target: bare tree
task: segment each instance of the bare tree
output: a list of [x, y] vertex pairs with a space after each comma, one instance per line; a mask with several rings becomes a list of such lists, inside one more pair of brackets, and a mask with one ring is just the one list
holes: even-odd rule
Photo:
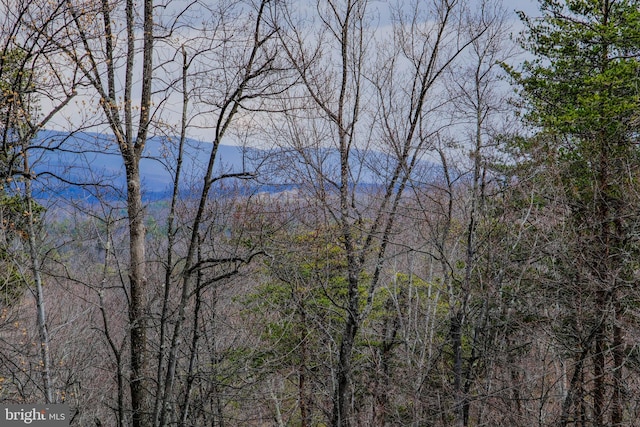
[[[73, 71], [67, 75], [60, 74], [57, 61], [58, 35], [49, 35], [64, 13], [64, 2], [49, 4], [45, 7], [37, 1], [21, 1], [0, 4], [3, 30], [0, 34], [0, 195], [10, 194], [14, 202], [20, 202], [22, 208], [20, 214], [25, 217], [24, 226], [21, 231], [26, 241], [36, 307], [44, 401], [50, 404], [57, 399], [54, 392], [50, 351], [50, 343], [43, 288], [42, 255], [38, 248], [39, 226], [35, 224], [40, 218], [43, 209], [34, 200], [32, 186], [38, 175], [33, 165], [46, 147], [46, 141], [36, 141], [38, 134], [74, 96], [76, 81]], [[40, 171], [43, 175], [48, 171]]]
[[[309, 19], [288, 10], [280, 39], [292, 66], [298, 72], [299, 85], [283, 109], [291, 112], [277, 136], [291, 156], [290, 162], [299, 164], [297, 180], [323, 203], [327, 224], [336, 224], [346, 263], [345, 298], [334, 302], [342, 314], [344, 323], [333, 368], [334, 391], [331, 424], [335, 426], [353, 425], [352, 398], [353, 358], [356, 340], [364, 320], [370, 311], [382, 276], [388, 247], [394, 236], [397, 211], [414, 170], [429, 149], [433, 147], [434, 137], [444, 124], [434, 113], [444, 100], [437, 90], [445, 71], [473, 40], [485, 31], [485, 27], [469, 27], [464, 24], [465, 3], [456, 1], [440, 1], [430, 4], [415, 2], [399, 7], [393, 15], [391, 34], [377, 30], [373, 24], [376, 11], [369, 1], [319, 1], [315, 3], [316, 15]], [[371, 194], [363, 192], [365, 182], [377, 190]]]
[[[129, 281], [130, 359], [131, 377], [129, 382], [131, 397], [132, 421], [134, 426], [151, 426], [149, 414], [150, 397], [147, 381], [149, 366], [147, 351], [147, 317], [145, 311], [147, 287], [144, 216], [140, 171], [140, 160], [147, 140], [152, 113], [153, 49], [155, 36], [152, 0], [144, 0], [141, 22], [137, 22], [134, 1], [127, 0], [122, 2], [109, 2], [82, 4], [67, 1], [69, 22], [66, 28], [70, 38], [69, 47], [66, 51], [69, 58], [81, 72], [99, 100], [107, 124], [114, 137], [125, 166], [127, 191], [127, 210], [129, 226]], [[138, 81], [134, 80], [134, 71], [141, 68], [142, 78]], [[124, 25], [120, 28], [118, 20], [120, 13], [125, 15]], [[134, 88], [139, 90], [139, 98], [134, 100]], [[139, 23], [142, 27], [142, 36], [137, 31]], [[137, 43], [142, 43], [142, 51], [138, 50]]]
[[[193, 207], [194, 213], [183, 226], [190, 231], [183, 236], [185, 250], [177, 264], [172, 261], [173, 242], [169, 242], [169, 257], [166, 262], [165, 299], [161, 324], [161, 350], [164, 351], [162, 341], [167, 340], [167, 357], [160, 353], [158, 373], [164, 372], [164, 378], [158, 378], [161, 389], [156, 400], [155, 411], [158, 425], [165, 425], [169, 422], [167, 409], [178, 404], [175, 386], [180, 347], [186, 332], [187, 310], [195, 299], [194, 326], [190, 359], [187, 375], [191, 377], [198, 344], [198, 321], [200, 317], [201, 297], [204, 289], [238, 272], [239, 265], [247, 264], [260, 250], [248, 247], [243, 253], [239, 248], [229, 254], [221, 247], [207, 251], [202, 241], [215, 238], [207, 233], [207, 212], [211, 208], [210, 195], [216, 185], [228, 179], [244, 180], [253, 178], [255, 174], [251, 170], [227, 171], [218, 167], [218, 150], [236, 120], [245, 110], [261, 109], [262, 100], [281, 90], [277, 83], [277, 53], [273, 46], [275, 29], [271, 23], [273, 5], [267, 0], [254, 3], [240, 4], [209, 12], [219, 19], [214, 25], [202, 29], [201, 38], [182, 46], [183, 65], [182, 69], [183, 117], [181, 128], [181, 142], [177, 158], [181, 159], [183, 143], [188, 124], [194, 122], [194, 117], [187, 117], [187, 106], [193, 96], [199, 105], [195, 108], [205, 119], [214, 123], [208, 160], [200, 178], [202, 183]], [[178, 279], [178, 303], [174, 308], [176, 315], [171, 321], [173, 330], [167, 330], [167, 307], [173, 280], [170, 273], [180, 264]], [[176, 202], [181, 183], [179, 163], [175, 175], [172, 203], [169, 215], [170, 234], [174, 229], [172, 223], [175, 214]], [[180, 423], [186, 423], [189, 417], [189, 394], [181, 402]], [[220, 266], [226, 267], [226, 271], [213, 273], [213, 278], [207, 272]], [[227, 39], [228, 31], [237, 31], [235, 38]], [[187, 381], [187, 391], [192, 387], [192, 379]], [[193, 89], [186, 88], [189, 83], [196, 85]]]
[[[514, 56], [514, 48], [508, 39], [509, 30], [505, 12], [497, 2], [487, 1], [481, 3], [477, 13], [469, 17], [469, 26], [485, 29], [483, 34], [472, 42], [467, 54], [450, 71], [450, 85], [453, 116], [458, 118], [458, 127], [453, 129], [453, 156], [441, 149], [447, 185], [446, 193], [453, 197], [462, 198], [462, 208], [456, 221], [464, 221], [466, 225], [461, 237], [464, 241], [460, 248], [464, 255], [449, 254], [463, 259], [463, 273], [459, 274], [450, 268], [457, 262], [448, 258], [446, 253], [440, 253], [447, 265], [453, 281], [450, 305], [450, 329], [454, 383], [456, 423], [465, 426], [469, 424], [470, 409], [469, 394], [475, 375], [474, 369], [482, 355], [482, 337], [488, 335], [489, 302], [487, 298], [482, 307], [470, 307], [472, 295], [489, 291], [481, 284], [485, 281], [493, 282], [482, 278], [479, 263], [484, 256], [482, 252], [492, 250], [484, 244], [485, 236], [492, 232], [487, 208], [487, 199], [490, 194], [497, 191], [495, 171], [492, 170], [498, 151], [502, 133], [511, 131], [507, 114], [511, 113], [507, 99], [507, 89], [500, 79], [502, 71], [500, 65]], [[467, 329], [472, 347], [468, 355], [463, 355], [462, 342]], [[461, 160], [456, 161], [455, 155], [470, 157], [470, 171], [466, 172]], [[468, 188], [468, 197], [455, 189], [459, 186]], [[455, 163], [453, 172], [446, 165]], [[460, 137], [466, 137], [467, 141], [458, 141]], [[458, 154], [457, 147], [462, 148], [463, 152]]]

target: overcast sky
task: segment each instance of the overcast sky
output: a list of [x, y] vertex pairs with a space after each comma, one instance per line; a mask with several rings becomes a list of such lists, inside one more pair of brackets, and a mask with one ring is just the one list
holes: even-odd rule
[[[512, 32], [517, 33], [521, 27], [520, 22], [515, 12], [518, 11], [522, 11], [531, 16], [535, 16], [539, 15], [538, 4], [538, 0], [502, 0], [502, 5], [508, 12], [512, 14], [512, 23], [513, 21]], [[81, 97], [78, 97], [78, 103], [72, 103], [72, 105], [64, 110], [65, 113], [72, 122], [79, 121], [78, 117], [81, 115], [78, 110]], [[67, 129], [67, 121], [60, 118], [49, 123], [51, 127], [57, 129]], [[202, 137], [196, 131], [196, 135], [190, 135], [196, 137]], [[210, 133], [206, 130], [204, 134], [208, 135]], [[482, 0], [474, 0], [479, 3]], [[59, 123], [55, 123], [59, 120]]]
[[528, 15], [534, 16], [538, 14], [538, 0], [503, 0], [504, 7], [509, 10], [514, 11], [519, 10], [524, 11]]

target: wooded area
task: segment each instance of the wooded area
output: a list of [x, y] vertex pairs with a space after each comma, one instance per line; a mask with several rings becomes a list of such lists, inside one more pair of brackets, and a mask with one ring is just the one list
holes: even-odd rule
[[[539, 0], [539, 14], [518, 13], [501, 0], [417, 0], [407, 1], [333, 0], [0, 0], [0, 403], [68, 403], [74, 426], [334, 426], [631, 426], [640, 418], [640, 290], [636, 290], [640, 275], [640, 0]], [[153, 144], [159, 146], [156, 167], [171, 178], [169, 188], [148, 188], [142, 164]], [[111, 176], [94, 158], [106, 152], [122, 161], [122, 176]], [[230, 143], [244, 154], [240, 170], [220, 160], [220, 149]], [[61, 156], [74, 164], [64, 169], [52, 160]]]

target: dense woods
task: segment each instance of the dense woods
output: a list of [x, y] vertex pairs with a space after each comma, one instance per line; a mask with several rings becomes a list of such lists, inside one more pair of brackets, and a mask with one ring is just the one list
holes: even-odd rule
[[[640, 2], [633, 0], [539, 0], [537, 13], [518, 12], [499, 0], [414, 0], [407, 2], [352, 0], [193, 0], [0, 0], [0, 403], [64, 403], [70, 406], [72, 426], [602, 426], [633, 426], [640, 415], [640, 326], [637, 321], [640, 242], [640, 88]], [[229, 144], [237, 148], [239, 162], [220, 157]], [[165, 177], [161, 189], [149, 184], [159, 175]], [[121, 169], [107, 168], [104, 159], [115, 160]]]

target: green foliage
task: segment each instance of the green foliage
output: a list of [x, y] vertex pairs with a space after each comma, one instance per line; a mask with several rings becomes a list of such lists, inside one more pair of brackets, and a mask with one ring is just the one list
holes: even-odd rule
[[16, 265], [15, 252], [17, 246], [14, 241], [24, 241], [28, 236], [28, 223], [30, 215], [34, 215], [33, 221], [38, 222], [44, 211], [44, 207], [32, 201], [30, 210], [27, 201], [20, 195], [9, 195], [0, 191], [0, 301], [5, 304], [10, 305], [18, 300], [28, 284], [30, 279], [21, 272]]
[[2, 136], [2, 144], [0, 148], [0, 186], [12, 181], [14, 175], [18, 174], [20, 162], [24, 154], [24, 147], [26, 143], [24, 136], [27, 132], [36, 102], [34, 92], [34, 80], [35, 72], [30, 68], [30, 59], [26, 51], [18, 47], [8, 50], [4, 50], [0, 59], [0, 132]]
[[0, 61], [0, 128], [3, 142], [0, 148], [0, 268], [5, 272], [0, 279], [0, 293], [7, 304], [11, 303], [19, 297], [28, 281], [16, 266], [13, 251], [17, 250], [14, 242], [27, 239], [31, 224], [39, 223], [45, 208], [33, 200], [28, 200], [23, 193], [24, 188], [23, 181], [27, 174], [21, 167], [29, 140], [24, 135], [31, 117], [34, 101], [31, 95], [34, 90], [34, 71], [29, 68], [30, 60], [27, 52], [19, 48], [3, 51]]
[[529, 103], [528, 118], [549, 132], [577, 137], [582, 140], [568, 138], [566, 146], [577, 148], [595, 138], [613, 137], [618, 138], [630, 130], [632, 122], [637, 116], [639, 72], [640, 68], [637, 58], [640, 35], [640, 14], [637, 1], [606, 2], [595, 0], [560, 2], [552, 0], [544, 0], [541, 7], [545, 14], [541, 21], [525, 20], [529, 36], [522, 40], [523, 47], [536, 55], [536, 59], [525, 62], [521, 73], [511, 70], [511, 74], [522, 89], [522, 93]]
[[[397, 272], [391, 283], [378, 289], [375, 294], [371, 311], [363, 323], [363, 332], [360, 344], [381, 349], [392, 346], [404, 341], [407, 337], [402, 336], [403, 332], [399, 329], [395, 337], [385, 336], [384, 330], [398, 328], [400, 317], [412, 310], [416, 310], [433, 315], [436, 324], [445, 325], [451, 308], [445, 287], [441, 281], [427, 282], [419, 277], [402, 272]], [[434, 338], [439, 344], [446, 341], [448, 331], [444, 328], [437, 328]]]
[[571, 209], [576, 224], [588, 223], [593, 218], [599, 218], [600, 224], [593, 224], [590, 232], [597, 232], [596, 227], [610, 227], [602, 221], [611, 210], [620, 210], [636, 187], [640, 171], [637, 149], [637, 126], [640, 108], [640, 2], [633, 0], [613, 1], [595, 0], [578, 0], [563, 2], [552, 0], [542, 0], [541, 4], [544, 15], [538, 21], [524, 18], [527, 30], [521, 44], [536, 56], [533, 60], [526, 61], [520, 71], [508, 70], [519, 87], [525, 103], [527, 120], [541, 131], [525, 145], [520, 145], [520, 150], [540, 160], [540, 178], [561, 186], [563, 200]]
[[0, 192], [0, 229], [10, 237], [14, 236], [25, 237], [27, 230], [27, 225], [30, 215], [34, 216], [33, 220], [36, 224], [40, 220], [41, 216], [44, 212], [44, 207], [33, 200], [29, 209], [28, 201], [22, 196], [17, 194], [11, 195]]
[[[637, 275], [634, 265], [640, 251], [640, 240], [636, 232], [640, 219], [637, 192], [640, 170], [637, 129], [640, 107], [640, 2], [635, 0], [540, 0], [543, 17], [536, 19], [524, 18], [526, 29], [521, 45], [535, 56], [519, 70], [509, 69], [524, 99], [525, 118], [538, 131], [528, 144], [521, 147], [530, 162], [520, 169], [518, 179], [528, 194], [542, 194], [548, 200], [543, 206], [530, 203], [525, 219], [531, 226], [532, 242], [543, 242], [533, 255], [537, 257], [534, 270], [526, 270], [526, 275], [538, 280], [538, 300], [556, 305], [553, 314], [544, 311], [559, 347], [569, 351], [562, 356], [575, 360], [588, 351], [598, 355], [592, 368], [596, 376], [602, 377], [611, 359], [620, 358], [619, 349], [623, 347], [623, 338], [615, 333], [615, 326], [632, 320], [620, 309], [611, 309], [634, 293], [626, 284], [634, 282]], [[595, 424], [601, 425], [605, 396], [611, 391], [602, 384], [617, 374], [606, 372], [607, 379], [594, 381], [591, 392], [599, 397], [593, 405]], [[622, 407], [616, 396], [611, 395], [611, 419], [621, 420]], [[614, 388], [624, 388], [621, 380]]]
[[0, 247], [0, 305], [10, 305], [18, 301], [26, 288], [29, 279], [22, 274], [17, 268], [13, 261], [9, 252], [5, 249]]
[[[147, 216], [145, 219], [145, 227], [148, 235], [153, 239], [158, 239], [166, 236], [167, 231], [165, 226], [161, 224], [152, 216]], [[99, 225], [103, 225], [101, 222]]]
[[18, 48], [3, 51], [0, 61], [2, 65], [2, 72], [0, 80], [0, 88], [3, 92], [13, 90], [17, 88], [25, 89], [29, 87], [25, 82], [28, 82], [31, 75], [31, 73], [25, 70], [25, 63], [27, 59], [27, 53], [24, 49]]

